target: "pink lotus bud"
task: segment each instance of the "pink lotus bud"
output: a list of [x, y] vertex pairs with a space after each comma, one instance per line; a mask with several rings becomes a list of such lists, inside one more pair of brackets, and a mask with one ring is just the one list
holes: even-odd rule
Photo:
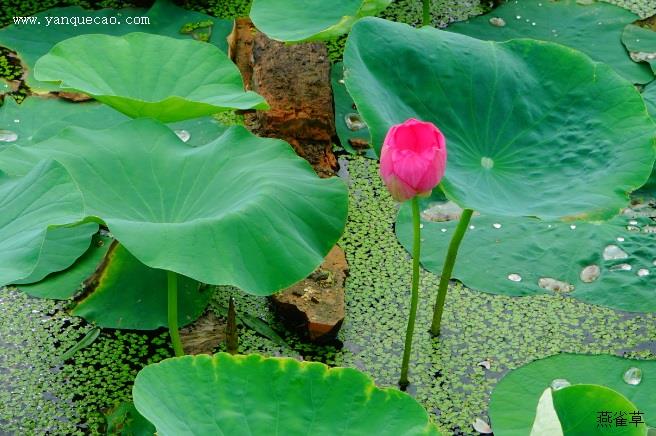
[[445, 137], [434, 124], [413, 119], [408, 119], [404, 123], [392, 126], [387, 134], [381, 151], [380, 164], [380, 175], [394, 199], [401, 202], [408, 200], [418, 195], [422, 196], [429, 195], [433, 188], [438, 185], [445, 173], [447, 154]]

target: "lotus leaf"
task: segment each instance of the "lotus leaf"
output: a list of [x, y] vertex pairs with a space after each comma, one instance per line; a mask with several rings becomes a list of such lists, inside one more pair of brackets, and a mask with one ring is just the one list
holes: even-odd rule
[[[0, 125], [5, 126], [4, 130], [12, 131], [16, 136], [15, 141], [7, 141], [6, 144], [15, 144], [24, 146], [39, 142], [57, 134], [66, 127], [75, 126], [93, 129], [105, 129], [126, 121], [128, 117], [102, 104], [95, 102], [73, 103], [60, 99], [33, 97], [28, 97], [20, 105], [11, 98], [7, 98], [0, 108]], [[185, 132], [189, 137], [186, 143], [192, 146], [200, 146], [218, 137], [227, 128], [211, 117], [203, 117], [169, 124], [169, 128], [180, 133]]]
[[[333, 94], [335, 115], [335, 128], [342, 147], [350, 153], [354, 154], [362, 151], [352, 145], [351, 140], [359, 141], [362, 144], [367, 144], [370, 140], [370, 134], [368, 128], [361, 122], [353, 101], [346, 89], [343, 78], [343, 64], [340, 62], [333, 65], [331, 71], [331, 85], [333, 90]], [[367, 145], [363, 153], [368, 157], [375, 158], [375, 151]]]
[[92, 239], [89, 247], [85, 253], [76, 260], [74, 264], [64, 270], [52, 273], [39, 282], [26, 284], [21, 284], [17, 285], [18, 288], [29, 295], [40, 298], [61, 299], [67, 299], [71, 298], [83, 289], [84, 282], [91, 277], [101, 263], [109, 248], [112, 241], [111, 237], [101, 234], [96, 234]]
[[348, 32], [353, 24], [359, 19], [366, 16], [374, 15], [380, 12], [390, 4], [392, 0], [341, 0], [337, 2], [327, 2], [323, 0], [254, 0], [250, 12], [250, 17], [257, 28], [271, 38], [275, 40], [290, 42], [331, 39]]
[[67, 168], [78, 185], [84, 200], [86, 214], [103, 220], [125, 248], [143, 263], [153, 268], [168, 270], [211, 284], [231, 284], [253, 293], [266, 295], [292, 284], [309, 274], [321, 261], [340, 236], [346, 219], [347, 199], [345, 185], [339, 179], [319, 179], [306, 161], [297, 156], [289, 145], [279, 140], [258, 138], [239, 126], [229, 128], [221, 137], [201, 147], [187, 147], [165, 126], [150, 119], [138, 119], [106, 130], [66, 129], [55, 138], [27, 147], [8, 146], [0, 154], [0, 168], [28, 169], [36, 162], [46, 157], [53, 157]]
[[375, 18], [365, 18], [355, 25], [349, 37], [344, 57], [346, 85], [371, 133], [374, 146], [379, 150], [388, 128], [412, 117], [435, 123], [446, 136], [449, 153], [446, 174], [440, 186], [448, 198], [462, 206], [490, 214], [550, 218], [610, 218], [627, 203], [629, 192], [645, 183], [655, 162], [653, 140], [656, 127], [646, 111], [642, 99], [633, 86], [604, 64], [593, 62], [586, 55], [561, 45], [533, 40], [514, 40], [502, 43], [484, 41], [428, 27], [419, 29]]
[[[66, 39], [85, 34], [96, 33], [119, 35], [137, 31], [188, 39], [189, 36], [179, 32], [185, 24], [197, 22], [211, 23], [211, 33], [209, 41], [224, 51], [227, 51], [226, 37], [232, 31], [232, 21], [222, 20], [203, 14], [178, 7], [169, 0], [157, 0], [150, 10], [140, 8], [104, 9], [94, 11], [86, 10], [77, 6], [54, 8], [33, 15], [39, 24], [13, 24], [0, 30], [0, 45], [17, 52], [27, 69], [27, 83], [34, 91], [46, 91], [57, 90], [56, 86], [36, 80], [33, 74], [33, 67], [38, 58], [44, 55], [56, 44]], [[82, 24], [78, 25], [66, 24], [66, 20], [90, 20], [101, 23], [105, 20], [115, 19], [118, 24]], [[127, 18], [146, 17], [149, 23], [137, 24], [127, 24]]]
[[653, 80], [653, 74], [646, 65], [632, 62], [622, 44], [621, 39], [625, 26], [636, 21], [639, 17], [626, 9], [603, 2], [592, 1], [585, 5], [579, 0], [524, 0], [505, 2], [489, 13], [464, 22], [449, 25], [448, 30], [484, 40], [503, 41], [520, 38], [528, 38], [553, 42], [571, 47], [585, 53], [595, 60], [609, 65], [630, 82], [643, 84]]
[[73, 264], [77, 258], [81, 256], [86, 252], [90, 245], [92, 235], [98, 231], [98, 224], [91, 222], [75, 225], [77, 226], [53, 227], [47, 231], [46, 237], [40, 250], [39, 261], [35, 268], [29, 276], [25, 278], [14, 282], [13, 284], [30, 283], [34, 283], [41, 280], [51, 273], [64, 270]]
[[[83, 298], [77, 302], [71, 313], [101, 327], [146, 330], [156, 329], [167, 325], [167, 276], [165, 271], [148, 268], [131, 255], [121, 244], [112, 247], [94, 274]], [[180, 275], [178, 279], [178, 317], [179, 325], [184, 326], [194, 321], [203, 313], [212, 294], [208, 289], [200, 293], [199, 283]]]
[[212, 45], [193, 40], [183, 40], [143, 33], [131, 33], [120, 37], [96, 34], [84, 35], [68, 39], [57, 44], [35, 64], [35, 76], [37, 80], [60, 83], [61, 90], [83, 92], [131, 117], [149, 117], [164, 122], [173, 122], [210, 115], [221, 111], [235, 109], [264, 109], [269, 108], [263, 98], [252, 91], [244, 91], [241, 76], [238, 69], [222, 51]]
[[[647, 428], [644, 422], [638, 423], [631, 423], [632, 418], [631, 413], [635, 413], [640, 411], [637, 407], [622, 395], [615, 391], [606, 387], [590, 384], [580, 384], [553, 391], [553, 404], [565, 435], [572, 436], [614, 435], [631, 436], [647, 436]], [[605, 425], [599, 425], [598, 419], [600, 411], [610, 411], [610, 422]], [[620, 413], [624, 413], [625, 426], [618, 426], [616, 419]]]
[[642, 94], [646, 104], [648, 110], [651, 116], [656, 120], [656, 80], [647, 85], [644, 90]]
[[651, 67], [653, 72], [656, 73], [656, 33], [655, 31], [635, 25], [626, 26], [622, 35], [622, 41], [626, 48], [631, 54], [632, 59], [638, 62], [647, 62]]
[[[536, 413], [538, 402], [543, 392], [555, 379], [563, 379], [573, 385], [584, 384], [600, 385], [612, 389], [625, 397], [644, 413], [643, 420], [652, 427], [656, 422], [656, 403], [653, 396], [656, 386], [656, 361], [648, 361], [624, 359], [617, 356], [561, 354], [530, 363], [509, 373], [497, 385], [492, 394], [490, 404], [490, 416], [495, 433], [506, 436], [524, 436], [530, 433]], [[636, 385], [627, 384], [623, 379], [625, 372], [634, 367], [642, 370], [642, 381]], [[588, 418], [595, 424], [597, 415], [595, 410]], [[554, 394], [554, 403], [557, 395], [557, 390]]]
[[[628, 311], [656, 312], [656, 268], [653, 263], [656, 258], [656, 227], [648, 217], [619, 216], [607, 222], [594, 223], [575, 221], [566, 223], [519, 217], [473, 216], [470, 228], [460, 247], [461, 261], [456, 264], [453, 276], [469, 287], [480, 291], [505, 295], [522, 296], [546, 293], [567, 295], [586, 302]], [[439, 222], [430, 221], [431, 210], [437, 210], [441, 204], [428, 202], [424, 207], [422, 265], [430, 271], [440, 274], [450, 239], [457, 225], [457, 221]], [[412, 246], [412, 219], [410, 207], [403, 204], [397, 220], [396, 230], [398, 238], [408, 251]], [[592, 274], [596, 266], [599, 273]]]
[[145, 367], [137, 376], [133, 390], [133, 400], [138, 411], [156, 426], [159, 435], [236, 434], [266, 435], [273, 434], [296, 435], [435, 435], [439, 434], [423, 408], [410, 396], [395, 389], [378, 389], [369, 376], [351, 368], [330, 368], [323, 364], [314, 362], [302, 362], [289, 358], [265, 358], [258, 355], [240, 356], [220, 353], [214, 356], [200, 355], [170, 359]]
[[[52, 259], [53, 254], [43, 251], [47, 239], [48, 231], [62, 225], [78, 222], [84, 217], [82, 197], [65, 168], [53, 161], [44, 161], [37, 165], [23, 177], [14, 178], [0, 172], [0, 285], [6, 285], [30, 277], [34, 274], [42, 274], [46, 268], [44, 264], [58, 263], [59, 259]], [[51, 234], [52, 239], [60, 239]]]

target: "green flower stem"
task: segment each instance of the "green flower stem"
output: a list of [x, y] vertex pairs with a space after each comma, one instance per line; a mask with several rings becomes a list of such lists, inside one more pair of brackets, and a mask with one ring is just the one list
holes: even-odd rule
[[420, 248], [420, 226], [419, 203], [418, 197], [415, 196], [412, 200], [413, 224], [414, 235], [413, 248], [413, 270], [411, 296], [411, 305], [406, 334], [404, 350], [401, 371], [401, 376], [398, 382], [401, 390], [405, 390], [409, 384], [408, 377], [408, 370], [415, 322], [418, 302], [419, 270]]
[[184, 350], [180, 338], [178, 328], [178, 302], [177, 304], [178, 291], [177, 274], [171, 271], [167, 271], [168, 293], [167, 314], [168, 312], [168, 324], [171, 341], [176, 357], [184, 356]]
[[439, 283], [437, 298], [435, 306], [431, 328], [431, 332], [433, 336], [440, 336], [441, 323], [448, 286], [452, 273], [460, 244], [468, 227], [473, 211], [472, 209], [464, 209], [460, 218], [460, 221], [450, 242]]
[[432, 0], [423, 0], [423, 16], [422, 25], [425, 26], [429, 26], [431, 23], [430, 2]]

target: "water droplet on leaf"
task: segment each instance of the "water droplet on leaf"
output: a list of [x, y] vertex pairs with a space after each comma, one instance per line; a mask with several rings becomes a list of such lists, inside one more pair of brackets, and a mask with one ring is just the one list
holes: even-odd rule
[[9, 130], [0, 130], [0, 142], [12, 142], [17, 141], [18, 137], [17, 133], [14, 132]]
[[184, 142], [188, 142], [191, 136], [191, 134], [189, 131], [185, 130], [174, 130], [175, 134]]
[[621, 264], [615, 265], [609, 268], [610, 271], [630, 271], [632, 268], [631, 264], [623, 263]]
[[625, 259], [629, 257], [627, 253], [623, 251], [620, 247], [611, 244], [605, 247], [603, 251], [603, 259], [608, 260]]
[[454, 220], [458, 220], [462, 214], [463, 209], [454, 202], [449, 201], [447, 202], [443, 202], [433, 205], [422, 211], [421, 216], [424, 220], [436, 222], [441, 222]]
[[642, 370], [636, 367], [631, 367], [623, 374], [623, 379], [627, 384], [632, 385], [637, 385], [641, 383], [642, 377]]
[[481, 160], [481, 166], [486, 169], [490, 169], [493, 168], [494, 164], [494, 160], [488, 157], [482, 157]]
[[554, 379], [551, 383], [550, 387], [554, 390], [558, 390], [572, 385], [571, 384], [567, 379]]
[[568, 282], [562, 281], [552, 278], [547, 277], [543, 277], [538, 280], [538, 286], [544, 289], [549, 290], [554, 292], [565, 293], [570, 292], [574, 290], [574, 286]]
[[584, 267], [580, 274], [580, 278], [582, 282], [589, 283], [594, 282], [598, 278], [600, 274], [600, 269], [598, 265], [591, 265]]
[[522, 279], [523, 278], [519, 275], [520, 274], [512, 273], [507, 276], [508, 280], [515, 282], [520, 282]]

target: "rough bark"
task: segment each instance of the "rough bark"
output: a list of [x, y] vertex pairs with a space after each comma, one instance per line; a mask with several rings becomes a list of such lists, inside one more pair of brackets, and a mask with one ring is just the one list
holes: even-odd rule
[[332, 176], [338, 164], [332, 150], [332, 139], [335, 133], [332, 91], [330, 83], [330, 64], [326, 47], [320, 43], [305, 43], [289, 45], [271, 40], [261, 33], [256, 31], [247, 20], [238, 20], [230, 40], [230, 54], [240, 69], [245, 80], [247, 88], [259, 93], [266, 99], [270, 106], [270, 110], [247, 114], [246, 118], [249, 128], [261, 136], [281, 138], [291, 144], [299, 155], [309, 161], [320, 176]]

